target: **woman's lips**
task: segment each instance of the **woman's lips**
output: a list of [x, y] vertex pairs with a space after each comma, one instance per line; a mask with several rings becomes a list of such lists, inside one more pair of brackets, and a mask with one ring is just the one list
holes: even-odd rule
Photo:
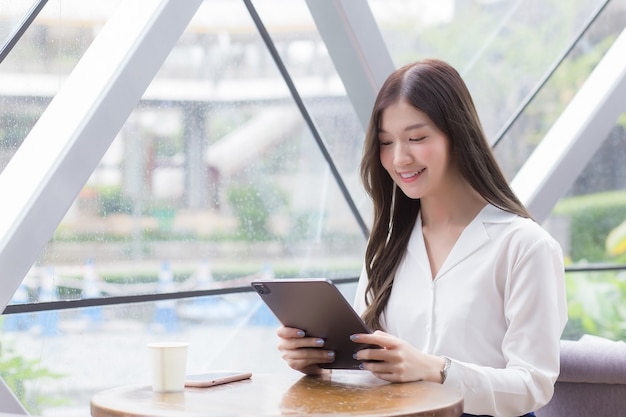
[[417, 171], [399, 173], [399, 175], [403, 181], [408, 182], [413, 180], [417, 178], [420, 174], [424, 172], [426, 168], [423, 168]]

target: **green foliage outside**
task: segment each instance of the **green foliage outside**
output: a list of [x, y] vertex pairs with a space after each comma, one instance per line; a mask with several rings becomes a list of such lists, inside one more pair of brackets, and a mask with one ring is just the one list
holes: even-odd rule
[[614, 340], [621, 340], [626, 341], [626, 274], [622, 272], [608, 271], [610, 272], [591, 272], [571, 273], [567, 274], [566, 281], [569, 320], [563, 337], [567, 339], [577, 339], [584, 334], [590, 334], [608, 338]]
[[270, 229], [269, 221], [272, 214], [277, 211], [285, 205], [287, 201], [286, 197], [278, 188], [267, 185], [254, 184], [247, 184], [245, 185], [234, 185], [229, 189], [227, 198], [238, 220], [238, 237], [243, 240], [248, 241], [261, 241], [270, 240], [274, 237]]
[[99, 215], [104, 216], [109, 214], [118, 213], [128, 214], [132, 213], [133, 206], [131, 201], [124, 196], [121, 187], [109, 186], [111, 187], [101, 187], [98, 189], [99, 209]]
[[11, 349], [7, 349], [4, 345], [0, 345], [0, 375], [17, 398], [27, 411], [32, 414], [41, 414], [43, 406], [58, 405], [63, 405], [66, 401], [61, 399], [40, 394], [36, 389], [36, 384], [40, 384], [47, 379], [58, 379], [65, 376], [59, 373], [53, 372], [46, 368], [40, 366], [38, 360], [30, 360], [15, 354]]
[[606, 248], [609, 255], [614, 256], [619, 259], [619, 263], [626, 263], [626, 220], [611, 231], [607, 237], [606, 244]]
[[591, 262], [620, 262], [613, 256], [609, 255], [606, 248], [606, 241], [610, 232], [626, 220], [626, 191], [612, 191], [571, 197], [562, 199], [555, 207], [553, 214], [567, 219], [569, 223], [570, 237], [570, 251], [569, 256], [572, 262], [586, 261]]
[[610, 36], [591, 46], [583, 54], [568, 56], [561, 64], [544, 88], [540, 90], [533, 102], [538, 104], [529, 106], [525, 113], [525, 117], [531, 119], [528, 124], [528, 130], [523, 134], [534, 145], [538, 144], [553, 125], [568, 104], [574, 97], [615, 40], [615, 36]]
[[[570, 260], [577, 264], [591, 263], [622, 264], [626, 263], [626, 252], [621, 248], [626, 246], [626, 226], [626, 191], [614, 191], [566, 198], [560, 201], [556, 206], [553, 214], [564, 217], [568, 220], [570, 227]], [[591, 334], [615, 340], [626, 340], [626, 273], [622, 271], [600, 271], [598, 272], [576, 272], [568, 273], [566, 278], [569, 319], [564, 338], [577, 339], [584, 334]]]

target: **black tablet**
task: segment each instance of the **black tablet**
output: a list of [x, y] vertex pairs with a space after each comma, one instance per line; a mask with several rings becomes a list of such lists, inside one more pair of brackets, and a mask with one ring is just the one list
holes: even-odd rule
[[265, 303], [283, 325], [304, 330], [307, 336], [322, 338], [326, 341], [323, 348], [335, 351], [335, 359], [333, 363], [320, 364], [320, 367], [332, 369], [358, 369], [360, 361], [353, 359], [353, 354], [359, 350], [371, 346], [355, 343], [350, 340], [350, 335], [357, 333], [371, 333], [371, 331], [352, 307], [331, 280], [318, 278], [314, 279], [286, 279], [256, 280], [250, 283]]

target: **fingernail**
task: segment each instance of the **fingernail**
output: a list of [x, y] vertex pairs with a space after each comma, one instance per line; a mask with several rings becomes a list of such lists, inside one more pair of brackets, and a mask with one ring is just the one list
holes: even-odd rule
[[324, 342], [324, 340], [322, 339], [316, 339], [315, 343], [317, 344], [315, 345], [322, 346], [323, 346]]
[[359, 359], [357, 357], [357, 353], [355, 353], [352, 355], [353, 359]]
[[305, 332], [301, 330], [300, 329], [297, 333], [298, 338], [299, 337], [303, 337], [305, 336]]
[[333, 351], [329, 351], [328, 354], [329, 357], [333, 357], [335, 356], [335, 352]]
[[365, 365], [362, 363], [359, 364], [359, 369], [362, 370], [366, 369], [365, 368]]
[[360, 337], [356, 334], [354, 334], [350, 336], [350, 339], [353, 341], [357, 340]]

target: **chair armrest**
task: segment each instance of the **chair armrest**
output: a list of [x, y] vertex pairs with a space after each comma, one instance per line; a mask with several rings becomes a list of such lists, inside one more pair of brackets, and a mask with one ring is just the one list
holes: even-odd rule
[[603, 341], [592, 340], [588, 341], [583, 340], [579, 341], [561, 340], [561, 371], [558, 380], [560, 382], [619, 384], [626, 384], [626, 343], [607, 340]]

